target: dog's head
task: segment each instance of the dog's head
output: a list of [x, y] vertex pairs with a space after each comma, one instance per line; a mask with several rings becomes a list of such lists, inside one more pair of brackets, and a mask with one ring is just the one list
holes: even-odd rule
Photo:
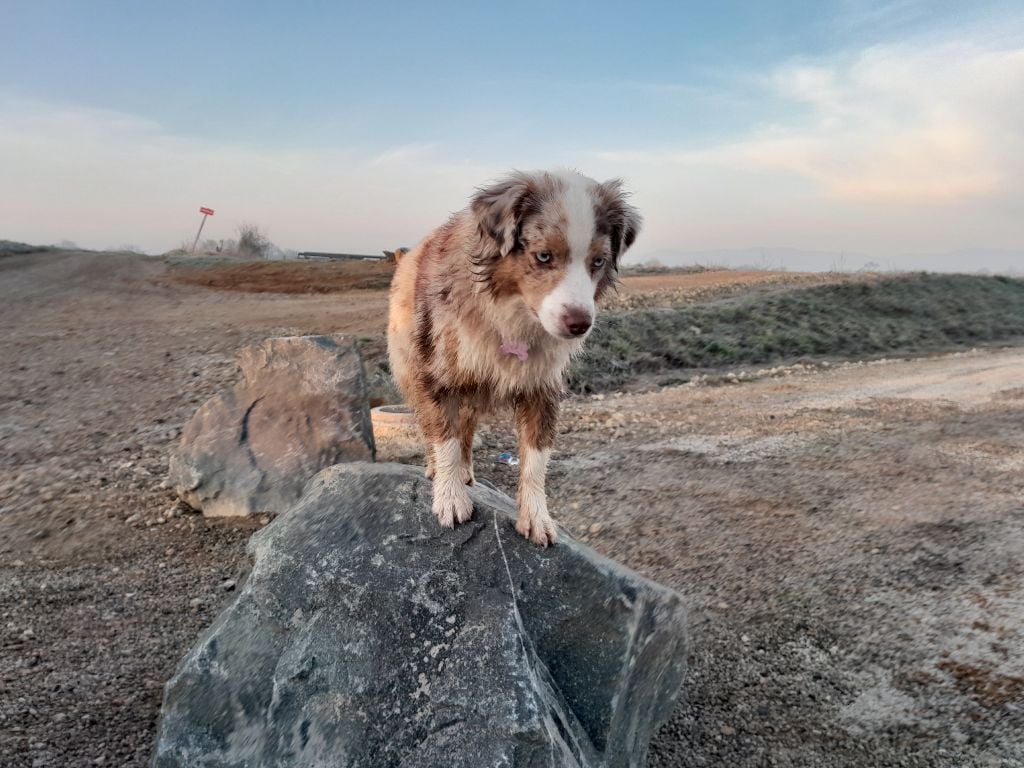
[[478, 192], [472, 199], [470, 208], [479, 226], [480, 249], [474, 261], [477, 275], [496, 298], [520, 297], [551, 336], [562, 339], [582, 338], [589, 332], [595, 316], [596, 302], [616, 281], [619, 257], [633, 244], [642, 222], [637, 210], [628, 204], [619, 179], [600, 184], [575, 172], [516, 173]]

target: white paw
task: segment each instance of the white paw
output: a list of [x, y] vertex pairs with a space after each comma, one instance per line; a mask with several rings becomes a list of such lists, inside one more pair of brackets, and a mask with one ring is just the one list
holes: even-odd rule
[[448, 528], [453, 528], [456, 523], [462, 523], [471, 519], [473, 511], [472, 501], [466, 489], [466, 484], [460, 480], [459, 482], [434, 482], [433, 511], [442, 526]]
[[556, 542], [557, 538], [556, 528], [553, 520], [546, 509], [539, 511], [520, 508], [515, 528], [522, 535], [534, 543], [541, 546], [546, 547]]

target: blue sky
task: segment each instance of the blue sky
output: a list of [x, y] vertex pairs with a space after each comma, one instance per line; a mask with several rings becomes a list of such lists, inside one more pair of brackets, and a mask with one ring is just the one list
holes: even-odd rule
[[946, 252], [1020, 252], [1024, 236], [1014, 172], [1024, 170], [1024, 108], [1010, 102], [1024, 90], [1024, 7], [1019, 3], [897, 2], [542, 3], [204, 3], [4, 2], [4, 43], [0, 48], [0, 167], [11, 182], [0, 186], [0, 237], [50, 242], [67, 238], [96, 248], [132, 243], [151, 251], [164, 251], [186, 239], [198, 204], [216, 207], [211, 234], [228, 237], [242, 220], [259, 222], [285, 248], [372, 251], [414, 241], [462, 204], [474, 186], [512, 167], [570, 166], [594, 176], [625, 176], [649, 222], [636, 254], [794, 248], [891, 263]]

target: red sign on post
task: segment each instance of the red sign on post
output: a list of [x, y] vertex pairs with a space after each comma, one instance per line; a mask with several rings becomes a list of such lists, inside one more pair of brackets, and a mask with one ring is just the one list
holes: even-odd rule
[[213, 208], [204, 207], [200, 207], [199, 211], [203, 216], [192, 247], [192, 254], [194, 255], [197, 244], [207, 217], [212, 216], [214, 212]]

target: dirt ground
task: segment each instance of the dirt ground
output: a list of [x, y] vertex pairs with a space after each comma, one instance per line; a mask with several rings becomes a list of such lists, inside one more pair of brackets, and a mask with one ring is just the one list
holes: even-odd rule
[[[693, 386], [568, 400], [548, 485], [556, 517], [596, 549], [683, 593], [691, 609], [692, 658], [682, 700], [651, 748], [651, 766], [1024, 766], [1024, 349], [1007, 349], [907, 361], [769, 369], [739, 384]], [[179, 659], [229, 598], [246, 569], [245, 540], [261, 522], [210, 522], [184, 510], [163, 485], [168, 449], [199, 404], [234, 381], [234, 352], [243, 344], [277, 334], [335, 332], [374, 336], [383, 329], [385, 293], [379, 289], [310, 296], [215, 291], [169, 281], [163, 262], [128, 255], [60, 254], [0, 258], [0, 632], [0, 766], [147, 765], [163, 686]], [[494, 455], [515, 445], [500, 423], [484, 432], [476, 472], [509, 489], [516, 469], [493, 463]]]

